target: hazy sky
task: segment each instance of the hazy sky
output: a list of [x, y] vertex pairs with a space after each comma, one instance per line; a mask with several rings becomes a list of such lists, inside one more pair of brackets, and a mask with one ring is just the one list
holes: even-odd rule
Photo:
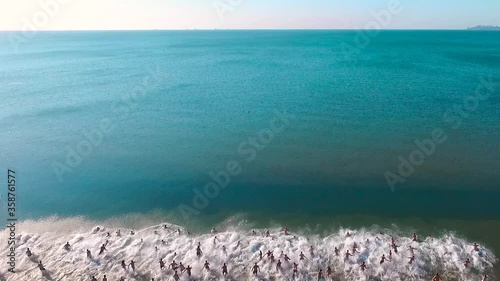
[[[343, 29], [362, 28], [373, 19], [372, 13], [385, 9], [392, 0], [0, 0], [0, 30], [22, 30], [31, 24], [41, 30], [81, 30], [110, 29], [176, 29], [197, 28], [202, 29], [223, 28], [246, 29], [271, 28], [310, 28]], [[403, 9], [401, 13], [394, 15], [386, 28], [405, 29], [440, 29], [460, 29], [481, 24], [488, 25], [500, 25], [500, 0], [399, 0]], [[219, 13], [215, 7], [219, 7]]]

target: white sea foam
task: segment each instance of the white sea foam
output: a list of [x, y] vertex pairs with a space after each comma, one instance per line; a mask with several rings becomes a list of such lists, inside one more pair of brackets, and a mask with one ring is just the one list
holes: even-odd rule
[[[326, 273], [327, 266], [331, 266], [335, 275], [324, 280], [429, 280], [436, 271], [447, 278], [456, 278], [462, 280], [482, 280], [481, 276], [492, 272], [496, 258], [491, 251], [480, 245], [479, 251], [473, 251], [472, 243], [451, 233], [444, 234], [439, 237], [426, 237], [414, 243], [410, 237], [402, 237], [389, 230], [383, 234], [369, 229], [341, 229], [327, 236], [298, 234], [292, 230], [287, 236], [278, 228], [270, 229], [271, 237], [263, 237], [264, 230], [256, 230], [257, 234], [236, 227], [214, 234], [192, 235], [182, 228], [171, 224], [163, 224], [135, 229], [115, 228], [118, 223], [108, 221], [106, 225], [95, 226], [95, 222], [81, 218], [61, 219], [52, 218], [39, 221], [25, 221], [18, 226], [17, 252], [16, 273], [7, 272], [8, 267], [4, 261], [0, 265], [0, 280], [18, 281], [23, 280], [89, 280], [93, 275], [101, 281], [105, 273], [109, 281], [123, 277], [127, 280], [173, 280], [173, 270], [160, 270], [159, 259], [163, 258], [167, 265], [174, 260], [193, 267], [193, 275], [190, 279], [185, 272], [180, 276], [182, 280], [292, 280], [292, 261], [299, 263], [299, 274], [295, 280], [316, 280], [319, 267]], [[389, 254], [391, 237], [395, 238], [400, 251], [392, 254], [392, 259], [380, 265], [381, 256]], [[264, 254], [269, 250], [273, 252], [276, 260], [281, 259], [283, 268], [279, 273], [276, 269], [276, 262], [271, 263]], [[359, 252], [345, 262], [343, 255], [347, 249], [351, 251], [354, 241], [358, 244]], [[122, 269], [119, 263], [123, 260], [136, 262], [136, 271]], [[261, 270], [257, 277], [252, 276], [251, 267], [257, 261]], [[408, 262], [411, 255], [409, 250], [410, 244], [414, 249], [415, 261], [411, 266]], [[43, 275], [37, 267], [38, 260], [42, 260], [47, 270]], [[223, 263], [227, 264], [229, 271], [228, 277], [222, 277], [221, 270]], [[196, 245], [200, 242], [204, 254], [200, 257], [196, 256]], [[104, 254], [98, 255], [100, 245], [109, 241]], [[291, 262], [286, 262], [280, 257], [281, 251], [291, 257]], [[5, 257], [9, 251], [3, 242], [0, 256]], [[210, 262], [210, 272], [202, 269], [205, 259]], [[28, 247], [36, 254], [28, 259], [25, 252]], [[360, 270], [359, 263], [366, 261], [367, 268], [364, 272]], [[306, 260], [298, 261], [301, 250], [307, 256]], [[92, 259], [86, 258], [86, 248], [92, 251]], [[463, 263], [467, 257], [472, 261], [467, 269]], [[71, 243], [71, 250], [67, 251], [63, 247], [66, 242]], [[8, 232], [2, 231], [0, 236], [4, 242]], [[338, 247], [341, 255], [335, 256], [334, 247]], [[264, 253], [263, 259], [259, 260], [259, 250]], [[312, 256], [309, 250], [311, 245], [315, 251]], [[115, 233], [120, 229], [121, 237]], [[178, 234], [177, 229], [181, 229], [182, 234]], [[236, 247], [239, 240], [242, 246]], [[348, 231], [352, 236], [346, 237]], [[223, 245], [227, 250], [224, 254]]]

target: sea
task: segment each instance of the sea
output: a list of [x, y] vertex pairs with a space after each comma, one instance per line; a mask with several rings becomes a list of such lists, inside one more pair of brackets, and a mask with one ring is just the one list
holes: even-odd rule
[[[0, 224], [5, 226], [0, 234], [0, 280], [89, 280], [107, 275], [108, 280], [174, 280], [174, 269], [160, 269], [159, 260], [181, 262], [193, 268], [191, 277], [179, 271], [180, 280], [431, 280], [437, 272], [446, 280], [500, 280], [498, 257], [500, 248], [500, 31], [422, 30], [186, 30], [156, 31], [102, 31], [0, 32]], [[9, 236], [15, 235], [15, 274], [11, 262]], [[266, 254], [269, 250], [283, 263], [281, 270]], [[121, 261], [136, 261], [136, 270], [119, 266]], [[230, 272], [225, 278], [220, 271], [225, 262]], [[14, 217], [16, 224], [15, 231], [6, 226]], [[253, 264], [261, 266], [257, 275], [252, 275]], [[29, 258], [25, 253], [28, 247], [35, 254]], [[204, 261], [210, 262], [210, 270], [203, 269]], [[196, 256], [197, 244], [204, 252]], [[14, 189], [7, 182], [15, 177]], [[97, 255], [103, 243], [107, 250]], [[347, 249], [355, 254], [345, 259]], [[42, 260], [45, 272], [36, 266]], [[87, 248], [93, 253], [91, 258], [86, 257]], [[382, 254], [391, 259], [381, 263]], [[293, 262], [299, 266], [293, 274]], [[329, 265], [333, 273], [327, 276]]]

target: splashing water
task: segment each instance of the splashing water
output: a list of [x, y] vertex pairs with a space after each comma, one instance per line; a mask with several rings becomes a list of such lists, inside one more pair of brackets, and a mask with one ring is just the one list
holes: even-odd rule
[[[431, 280], [436, 271], [447, 280], [482, 280], [483, 275], [492, 273], [496, 258], [490, 250], [480, 246], [477, 252], [473, 250], [472, 243], [449, 233], [436, 237], [428, 237], [415, 242], [409, 237], [400, 237], [393, 231], [381, 232], [363, 229], [341, 229], [325, 237], [311, 234], [284, 233], [281, 228], [271, 229], [268, 238], [263, 230], [248, 231], [235, 229], [202, 235], [192, 235], [184, 228], [171, 224], [162, 224], [136, 230], [95, 226], [90, 221], [68, 220], [64, 223], [57, 221], [38, 223], [36, 232], [26, 224], [24, 228], [34, 231], [20, 233], [16, 241], [17, 245], [16, 274], [9, 273], [6, 263], [0, 264], [0, 280], [90, 280], [93, 275], [100, 281], [106, 273], [108, 280], [118, 280], [122, 277], [128, 280], [173, 280], [173, 270], [167, 268], [172, 261], [192, 266], [192, 276], [179, 272], [180, 280], [256, 280], [293, 280], [293, 263], [298, 263], [298, 273], [294, 280], [318, 280], [318, 272], [321, 268], [325, 277], [321, 280]], [[122, 260], [135, 262], [135, 272], [130, 268], [122, 268], [120, 264]], [[343, 258], [346, 251], [353, 253], [353, 244], [357, 243], [357, 251], [347, 259]], [[254, 262], [260, 266], [260, 272], [255, 276], [251, 275]], [[224, 278], [221, 268], [225, 262], [230, 273]], [[42, 273], [36, 265], [41, 260], [47, 270]], [[196, 254], [196, 246], [200, 243], [203, 253], [199, 258]], [[397, 254], [390, 244], [393, 236], [398, 247]], [[390, 249], [392, 253], [390, 260], [380, 263], [383, 254], [388, 258]], [[265, 255], [270, 250], [275, 258], [274, 263]], [[5, 257], [8, 251], [7, 247], [2, 247], [0, 255]], [[35, 254], [30, 257], [24, 254], [28, 247]], [[206, 260], [210, 263], [210, 271], [202, 268]], [[106, 244], [106, 252], [98, 254], [102, 244]], [[160, 269], [160, 258], [167, 264], [165, 269]], [[326, 277], [328, 265], [332, 268], [333, 274]], [[468, 257], [472, 263], [466, 268], [464, 262]], [[307, 257], [303, 260], [298, 259], [301, 251]], [[362, 271], [359, 265], [366, 262], [366, 270]], [[72, 247], [68, 250], [63, 247], [67, 241]], [[86, 249], [91, 251], [93, 257], [87, 258]], [[282, 269], [276, 269], [278, 259], [282, 264]], [[4, 230], [0, 235], [4, 239], [8, 234]], [[283, 254], [290, 256], [290, 261], [285, 260]], [[414, 254], [415, 260], [410, 264], [410, 258]], [[335, 254], [335, 247], [339, 249], [339, 255]], [[263, 259], [258, 255], [263, 251]]]

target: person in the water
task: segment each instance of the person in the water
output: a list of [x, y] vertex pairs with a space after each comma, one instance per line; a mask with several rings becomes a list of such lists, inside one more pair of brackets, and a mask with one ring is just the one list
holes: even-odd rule
[[318, 275], [317, 276], [317, 280], [322, 280], [324, 278], [322, 270], [323, 269], [319, 269]]
[[30, 257], [33, 255], [33, 254], [30, 249], [31, 248], [27, 248], [26, 253], [27, 256]]
[[340, 255], [339, 254], [339, 250], [336, 246], [334, 250], [336, 256]]
[[489, 275], [484, 275], [483, 279], [481, 280], [483, 281], [487, 281], [489, 277], [487, 276]]
[[201, 249], [201, 244], [199, 241], [196, 249], [196, 253], [199, 258], [202, 254], [203, 253]]
[[191, 271], [192, 269], [189, 264], [186, 268], [186, 273], [187, 271], [188, 276], [191, 276]]
[[105, 274], [103, 277], [103, 281], [108, 281], [107, 278], [107, 276]]
[[282, 269], [281, 263], [281, 259], [280, 261], [279, 259], [276, 265], [276, 270], [279, 271]]
[[91, 280], [92, 281], [97, 281], [97, 280], [94, 275], [93, 277], [92, 275]]
[[176, 270], [177, 268], [177, 264], [174, 259], [169, 266], [171, 269]]
[[228, 275], [228, 272], [226, 264], [224, 263], [222, 267], [222, 275], [224, 276]]
[[70, 251], [71, 249], [70, 243], [68, 241], [64, 246], [64, 248], [66, 251]]
[[165, 263], [161, 257], [159, 261], [160, 269], [161, 270], [163, 270], [165, 267]]
[[178, 274], [176, 269], [174, 272], [174, 273], [173, 277], [175, 281], [179, 281], [180, 279], [179, 275]]
[[91, 259], [92, 257], [91, 252], [88, 248], [86, 251], [86, 255], [88, 259]]
[[304, 252], [300, 252], [299, 259], [300, 257], [300, 261], [301, 260], [307, 259], [303, 253]]
[[132, 259], [130, 263], [129, 264], [129, 266], [133, 269], [131, 270], [135, 271], [135, 263]]
[[381, 259], [380, 264], [382, 264], [386, 261], [384, 260], [387, 260], [385, 256], [385, 254], [383, 254]]
[[257, 264], [256, 262], [252, 268], [253, 274], [253, 275], [257, 275], [258, 271], [260, 271], [260, 268]]
[[350, 255], [351, 257], [352, 255], [349, 251], [348, 249], [345, 254], [345, 260], [349, 259]]
[[182, 263], [181, 261], [179, 264], [179, 267], [178, 267], [181, 273], [184, 272], [185, 268], [185, 267]]
[[331, 276], [333, 272], [330, 266], [328, 266], [327, 269], [327, 276]]
[[440, 281], [440, 277], [439, 273], [436, 273], [432, 280], [433, 281]]
[[408, 263], [411, 265], [415, 260], [415, 257], [413, 256], [408, 259], [410, 259]]
[[287, 255], [288, 254], [284, 254], [284, 258], [285, 262], [287, 262], [291, 260]]
[[41, 259], [38, 264], [38, 268], [42, 271], [45, 271], [46, 270], [42, 263]]
[[105, 246], [105, 244], [103, 244], [100, 249], [99, 255], [100, 255], [105, 251], [107, 250]]
[[207, 259], [204, 264], [204, 270], [205, 268], [208, 272], [210, 270], [209, 265], [209, 263]]
[[360, 268], [363, 272], [367, 267], [365, 262], [362, 262], [361, 266], [360, 264]]
[[470, 263], [470, 259], [468, 258], [467, 258], [464, 263], [464, 266], [467, 268], [468, 267]]
[[122, 260], [121, 262], [121, 266], [125, 271], [126, 269], [126, 265], [125, 260]]
[[417, 237], [416, 233], [413, 233], [413, 236], [412, 241], [417, 242]]

